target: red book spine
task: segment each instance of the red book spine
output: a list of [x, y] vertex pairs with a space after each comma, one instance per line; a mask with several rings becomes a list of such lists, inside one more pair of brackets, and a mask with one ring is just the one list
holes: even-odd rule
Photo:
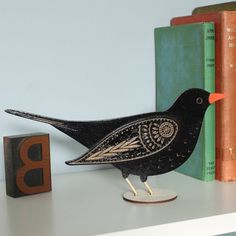
[[176, 17], [171, 20], [171, 25], [187, 24], [201, 22], [214, 22], [215, 24], [216, 41], [215, 45], [216, 67], [216, 92], [220, 92], [225, 94], [225, 99], [216, 103], [216, 179], [223, 181], [232, 181], [236, 180], [236, 101], [235, 97], [236, 91], [236, 11], [224, 11], [220, 12], [203, 14], [198, 14], [190, 16]]

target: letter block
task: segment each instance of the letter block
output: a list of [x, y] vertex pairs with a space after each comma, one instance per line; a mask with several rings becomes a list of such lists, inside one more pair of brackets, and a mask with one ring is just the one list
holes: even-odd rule
[[17, 197], [39, 193], [51, 191], [51, 180], [50, 157], [49, 134], [39, 133], [33, 133], [35, 134], [30, 134], [14, 136], [7, 136], [3, 137], [4, 145], [5, 174], [6, 180], [6, 194], [12, 197]]

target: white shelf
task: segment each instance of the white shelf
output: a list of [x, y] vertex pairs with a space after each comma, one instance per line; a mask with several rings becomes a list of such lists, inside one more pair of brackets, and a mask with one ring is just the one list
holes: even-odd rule
[[[228, 183], [222, 183], [217, 181], [209, 182], [203, 182], [174, 172], [159, 176], [149, 178], [149, 182], [152, 187], [168, 188], [177, 192], [178, 196], [176, 200], [170, 202], [159, 204], [135, 204], [122, 200], [122, 193], [129, 189], [119, 171], [115, 169], [110, 169], [74, 174], [52, 176], [53, 184], [53, 188], [52, 192], [23, 197], [14, 199], [5, 195], [5, 182], [1, 182], [0, 187], [0, 235], [9, 236], [35, 236], [39, 235], [48, 236], [82, 235], [109, 234], [129, 235], [133, 232], [136, 235], [154, 235], [159, 232], [166, 232], [181, 235], [189, 234], [188, 227], [190, 227], [191, 235], [209, 232], [218, 233], [236, 231], [236, 182]], [[137, 178], [131, 176], [131, 179], [136, 186], [143, 187]]]

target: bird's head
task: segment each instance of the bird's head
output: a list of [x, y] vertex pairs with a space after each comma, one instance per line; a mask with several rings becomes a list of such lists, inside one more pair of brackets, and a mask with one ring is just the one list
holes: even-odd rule
[[209, 105], [219, 100], [224, 98], [224, 94], [220, 93], [210, 93], [202, 89], [194, 88], [192, 89], [186, 90], [185, 92], [181, 94], [173, 105], [170, 109], [180, 114], [192, 114], [190, 115], [194, 117], [198, 116], [197, 117], [204, 115], [205, 112]]

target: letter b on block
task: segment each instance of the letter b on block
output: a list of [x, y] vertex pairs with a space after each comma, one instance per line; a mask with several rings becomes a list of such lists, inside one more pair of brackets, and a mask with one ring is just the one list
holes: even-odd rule
[[5, 161], [6, 183], [6, 189], [7, 195], [14, 197], [18, 197], [26, 195], [34, 194], [38, 193], [51, 191], [51, 183], [50, 160], [49, 134], [33, 134], [17, 136], [12, 136], [4, 137], [4, 153]]

